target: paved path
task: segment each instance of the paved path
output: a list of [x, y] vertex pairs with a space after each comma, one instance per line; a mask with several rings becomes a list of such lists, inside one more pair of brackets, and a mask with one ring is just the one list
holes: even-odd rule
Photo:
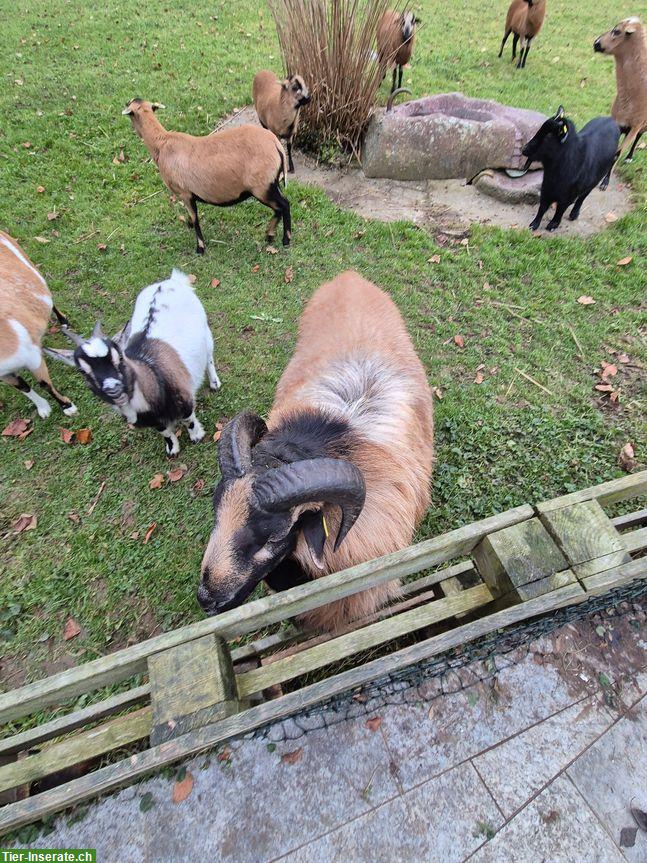
[[[494, 679], [432, 699], [422, 706], [385, 706], [375, 714], [317, 731], [290, 742], [243, 741], [208, 758], [199, 757], [186, 764], [195, 781], [192, 792], [183, 803], [172, 803], [173, 778], [156, 777], [92, 805], [84, 820], [72, 824], [62, 815], [54, 832], [34, 842], [35, 847], [97, 847], [99, 863], [177, 863], [185, 860], [306, 863], [400, 863], [543, 863], [646, 863], [647, 833], [637, 832], [634, 847], [621, 847], [620, 830], [633, 826], [630, 804], [647, 811], [647, 683], [644, 612], [635, 604], [624, 614], [571, 624], [525, 649]], [[154, 807], [142, 813], [140, 803], [143, 794], [153, 795]]]

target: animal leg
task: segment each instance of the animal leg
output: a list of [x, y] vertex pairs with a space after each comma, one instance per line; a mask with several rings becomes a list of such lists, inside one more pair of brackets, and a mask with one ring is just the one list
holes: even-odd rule
[[274, 211], [274, 215], [268, 226], [267, 233], [268, 242], [274, 239], [277, 224], [281, 218], [283, 221], [283, 246], [289, 246], [291, 238], [291, 215], [289, 202], [285, 196], [281, 192], [277, 179], [271, 184], [263, 198], [257, 198], [263, 203]]
[[164, 438], [165, 442], [167, 456], [170, 458], [176, 456], [180, 450], [179, 442], [175, 432], [175, 424], [172, 424], [161, 430], [161, 433]]
[[610, 165], [607, 171], [600, 184], [599, 189], [603, 191], [607, 189], [609, 183], [612, 170], [615, 163], [615, 159]]
[[532, 37], [528, 37], [526, 44], [525, 51], [523, 58], [522, 68], [525, 68], [528, 55], [530, 48]]
[[393, 67], [392, 83], [391, 92], [393, 92], [396, 88], [396, 83], [397, 67]]
[[576, 199], [569, 215], [569, 220], [574, 221], [578, 218], [580, 213], [581, 207], [589, 192], [581, 195]]
[[513, 37], [512, 52], [512, 61], [514, 61], [516, 57], [517, 46], [519, 41], [519, 34], [515, 33], [514, 33]]
[[506, 30], [503, 37], [498, 57], [501, 58], [503, 53], [504, 47], [512, 31], [510, 30]]
[[208, 360], [207, 369], [210, 389], [215, 391], [221, 388], [221, 382], [218, 376], [215, 365], [214, 359], [211, 354]]
[[625, 159], [626, 162], [632, 162], [634, 153], [636, 148], [643, 133], [642, 131], [635, 131], [629, 133], [625, 139], [622, 148], [621, 153], [628, 145], [629, 141], [633, 140], [630, 146], [629, 152]]
[[70, 399], [60, 393], [52, 384], [48, 369], [44, 359], [42, 359], [39, 367], [33, 373], [41, 387], [43, 387], [60, 406], [65, 414], [69, 416], [77, 415], [78, 411], [76, 407]]
[[288, 168], [288, 173], [294, 173], [295, 171], [292, 155], [292, 136], [287, 141]]
[[274, 214], [270, 221], [266, 230], [266, 238], [269, 243], [273, 243], [275, 238], [277, 225], [281, 218], [282, 214], [280, 209], [275, 209], [273, 203], [272, 205], [268, 204], [273, 210]]
[[190, 416], [182, 420], [182, 424], [185, 425], [188, 431], [189, 437], [192, 442], [199, 442], [205, 435], [205, 431], [203, 427], [193, 411]]
[[537, 214], [529, 226], [530, 230], [535, 230], [539, 229], [542, 219], [548, 209], [551, 203], [546, 199], [540, 198], [540, 202]]
[[402, 65], [398, 65], [398, 88], [401, 88], [402, 85], [403, 69]]
[[202, 255], [204, 254], [206, 248], [203, 235], [200, 227], [198, 215], [196, 199], [194, 195], [189, 195], [182, 198], [183, 203], [188, 212], [190, 223], [189, 227], [195, 230], [197, 240], [196, 253]]
[[546, 231], [553, 231], [557, 229], [560, 224], [565, 211], [568, 205], [567, 204], [557, 203], [556, 210], [555, 214], [549, 222], [546, 227]]
[[516, 68], [519, 69], [523, 68], [523, 63], [524, 55], [526, 44], [526, 39], [524, 36], [520, 36], [520, 49], [519, 58], [517, 63]]
[[10, 374], [0, 378], [4, 382], [24, 393], [24, 394], [36, 407], [39, 416], [43, 419], [47, 418], [51, 412], [51, 408], [48, 402], [35, 392], [23, 378], [14, 374]]

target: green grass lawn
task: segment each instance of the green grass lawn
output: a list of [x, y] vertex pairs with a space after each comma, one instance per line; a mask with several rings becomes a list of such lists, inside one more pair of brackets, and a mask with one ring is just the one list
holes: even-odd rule
[[[34, 432], [23, 441], [0, 437], [0, 656], [0, 686], [12, 686], [202, 616], [194, 597], [202, 552], [211, 526], [210, 491], [217, 477], [216, 446], [211, 439], [217, 422], [246, 407], [268, 412], [276, 382], [290, 355], [302, 306], [319, 284], [350, 266], [389, 291], [403, 313], [432, 384], [444, 394], [436, 403], [437, 447], [432, 506], [419, 536], [430, 536], [517, 504], [545, 498], [620, 475], [616, 459], [622, 443], [647, 439], [640, 364], [646, 359], [639, 325], [645, 321], [647, 151], [639, 150], [633, 164], [620, 170], [634, 191], [636, 209], [591, 240], [532, 238], [530, 232], [474, 229], [467, 245], [437, 247], [434, 237], [408, 224], [367, 223], [334, 207], [319, 190], [290, 182], [294, 240], [291, 250], [269, 256], [262, 236], [269, 212], [254, 202], [228, 209], [202, 208], [207, 255], [195, 257], [193, 240], [121, 109], [133, 95], [161, 101], [168, 107], [161, 118], [168, 127], [206, 134], [225, 113], [250, 101], [251, 79], [260, 67], [281, 68], [271, 17], [262, 2], [195, 3], [110, 1], [100, 5], [60, 0], [30, 0], [13, 8], [0, 30], [0, 227], [17, 238], [47, 278], [57, 304], [84, 333], [100, 315], [108, 332], [124, 324], [138, 290], [177, 266], [193, 274], [216, 339], [216, 363], [224, 385], [218, 395], [203, 393], [197, 411], [209, 434], [199, 446], [181, 438], [184, 479], [152, 492], [147, 484], [156, 472], [169, 470], [161, 437], [151, 431], [131, 431], [108, 409], [93, 399], [73, 371], [49, 362], [57, 384], [79, 407], [80, 417], [68, 419], [56, 410], [43, 422], [21, 395], [1, 386], [0, 425], [19, 417], [34, 417]], [[406, 79], [416, 95], [453, 90], [550, 112], [561, 102], [577, 124], [609, 110], [615, 89], [612, 60], [592, 54], [592, 40], [637, 7], [614, 0], [602, 5], [550, 0], [546, 24], [522, 73], [497, 56], [507, 4], [461, 0], [442, 8], [427, 0], [414, 4], [424, 23]], [[613, 380], [621, 396], [616, 408], [598, 405], [594, 370], [613, 358], [612, 350], [630, 355]], [[59, 429], [89, 426], [95, 436], [89, 446], [66, 446]], [[10, 524], [23, 512], [37, 515], [37, 529], [13, 536]], [[70, 615], [82, 626], [81, 636], [65, 642], [62, 628]], [[520, 375], [518, 368], [543, 385], [550, 395]], [[577, 304], [582, 294], [593, 296], [596, 305]], [[60, 335], [49, 335], [47, 344], [63, 345]], [[295, 271], [291, 284], [283, 276], [288, 265]], [[142, 541], [152, 523], [157, 525], [148, 543]], [[482, 363], [484, 383], [473, 382]], [[105, 490], [88, 515], [102, 482]], [[464, 349], [452, 341], [460, 333]]]

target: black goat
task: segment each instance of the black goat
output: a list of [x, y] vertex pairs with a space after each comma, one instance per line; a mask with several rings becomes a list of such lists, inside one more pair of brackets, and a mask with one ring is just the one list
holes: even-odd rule
[[570, 221], [577, 219], [583, 202], [599, 182], [602, 190], [607, 188], [611, 170], [617, 157], [620, 133], [620, 128], [611, 117], [599, 117], [592, 120], [578, 133], [573, 123], [564, 116], [564, 108], [560, 106], [554, 117], [547, 120], [521, 151], [527, 158], [526, 171], [534, 161], [542, 162], [544, 173], [537, 215], [528, 227], [533, 230], [538, 229], [545, 213], [552, 204], [556, 203], [556, 212], [546, 227], [549, 232], [558, 229], [566, 208], [574, 204], [569, 216]]

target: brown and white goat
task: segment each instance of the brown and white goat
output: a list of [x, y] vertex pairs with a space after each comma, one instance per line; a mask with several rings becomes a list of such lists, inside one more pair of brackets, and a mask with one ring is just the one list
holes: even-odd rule
[[52, 297], [45, 280], [15, 240], [5, 233], [0, 232], [0, 379], [24, 393], [27, 398], [34, 403], [41, 418], [45, 418], [52, 412], [49, 403], [34, 391], [30, 385], [17, 373], [24, 369], [29, 370], [40, 384], [60, 405], [66, 415], [77, 414], [77, 409], [70, 399], [63, 395], [53, 386], [47, 366], [41, 352], [41, 341], [53, 310], [61, 323], [67, 323], [65, 319], [53, 306]]
[[294, 165], [292, 157], [292, 144], [297, 131], [300, 111], [301, 107], [309, 103], [311, 98], [303, 78], [299, 75], [292, 75], [281, 82], [272, 71], [264, 70], [257, 73], [253, 80], [253, 102], [261, 125], [272, 132], [279, 138], [284, 138], [287, 142], [288, 172], [294, 172]]
[[396, 90], [396, 71], [398, 77], [397, 88], [401, 87], [402, 83], [403, 67], [410, 61], [415, 40], [416, 26], [420, 21], [410, 10], [402, 13], [392, 10], [387, 10], [382, 16], [378, 24], [377, 33], [377, 50], [378, 62], [383, 70], [383, 78], [389, 68], [393, 68], [393, 74], [391, 91]]
[[517, 45], [520, 39], [520, 51], [517, 69], [525, 67], [532, 40], [539, 34], [544, 21], [546, 9], [546, 0], [512, 0], [507, 13], [504, 33], [498, 57], [502, 56], [505, 44], [511, 33], [513, 33], [512, 60], [516, 57]]
[[195, 229], [198, 254], [204, 254], [205, 244], [199, 222], [197, 207], [198, 202], [222, 206], [229, 206], [253, 197], [274, 211], [267, 229], [267, 241], [273, 242], [279, 220], [283, 219], [283, 246], [289, 245], [291, 237], [291, 219], [289, 202], [279, 188], [280, 177], [286, 175], [286, 159], [282, 144], [271, 131], [248, 124], [199, 137], [179, 132], [167, 131], [157, 119], [154, 112], [163, 106], [136, 98], [130, 101], [122, 113], [130, 116], [135, 132], [140, 136], [158, 168], [165, 184], [183, 203], [189, 214], [189, 226]]
[[612, 115], [625, 135], [619, 154], [630, 148], [625, 161], [631, 161], [637, 145], [641, 137], [647, 130], [647, 44], [644, 28], [639, 18], [631, 17], [620, 22], [610, 31], [599, 37], [594, 43], [594, 51], [613, 55], [615, 59], [617, 94], [612, 107]]
[[[240, 605], [263, 578], [273, 590], [281, 590], [406, 547], [428, 508], [433, 449], [432, 399], [425, 373], [400, 314], [389, 295], [350, 270], [317, 289], [301, 317], [296, 349], [280, 380], [267, 424], [253, 412], [240, 413], [222, 431], [218, 451], [221, 479], [214, 491], [215, 524], [203, 558], [198, 600], [209, 615]], [[347, 621], [363, 617], [398, 595], [399, 584], [393, 581], [331, 603], [306, 615], [307, 622], [319, 629], [334, 630]]]

